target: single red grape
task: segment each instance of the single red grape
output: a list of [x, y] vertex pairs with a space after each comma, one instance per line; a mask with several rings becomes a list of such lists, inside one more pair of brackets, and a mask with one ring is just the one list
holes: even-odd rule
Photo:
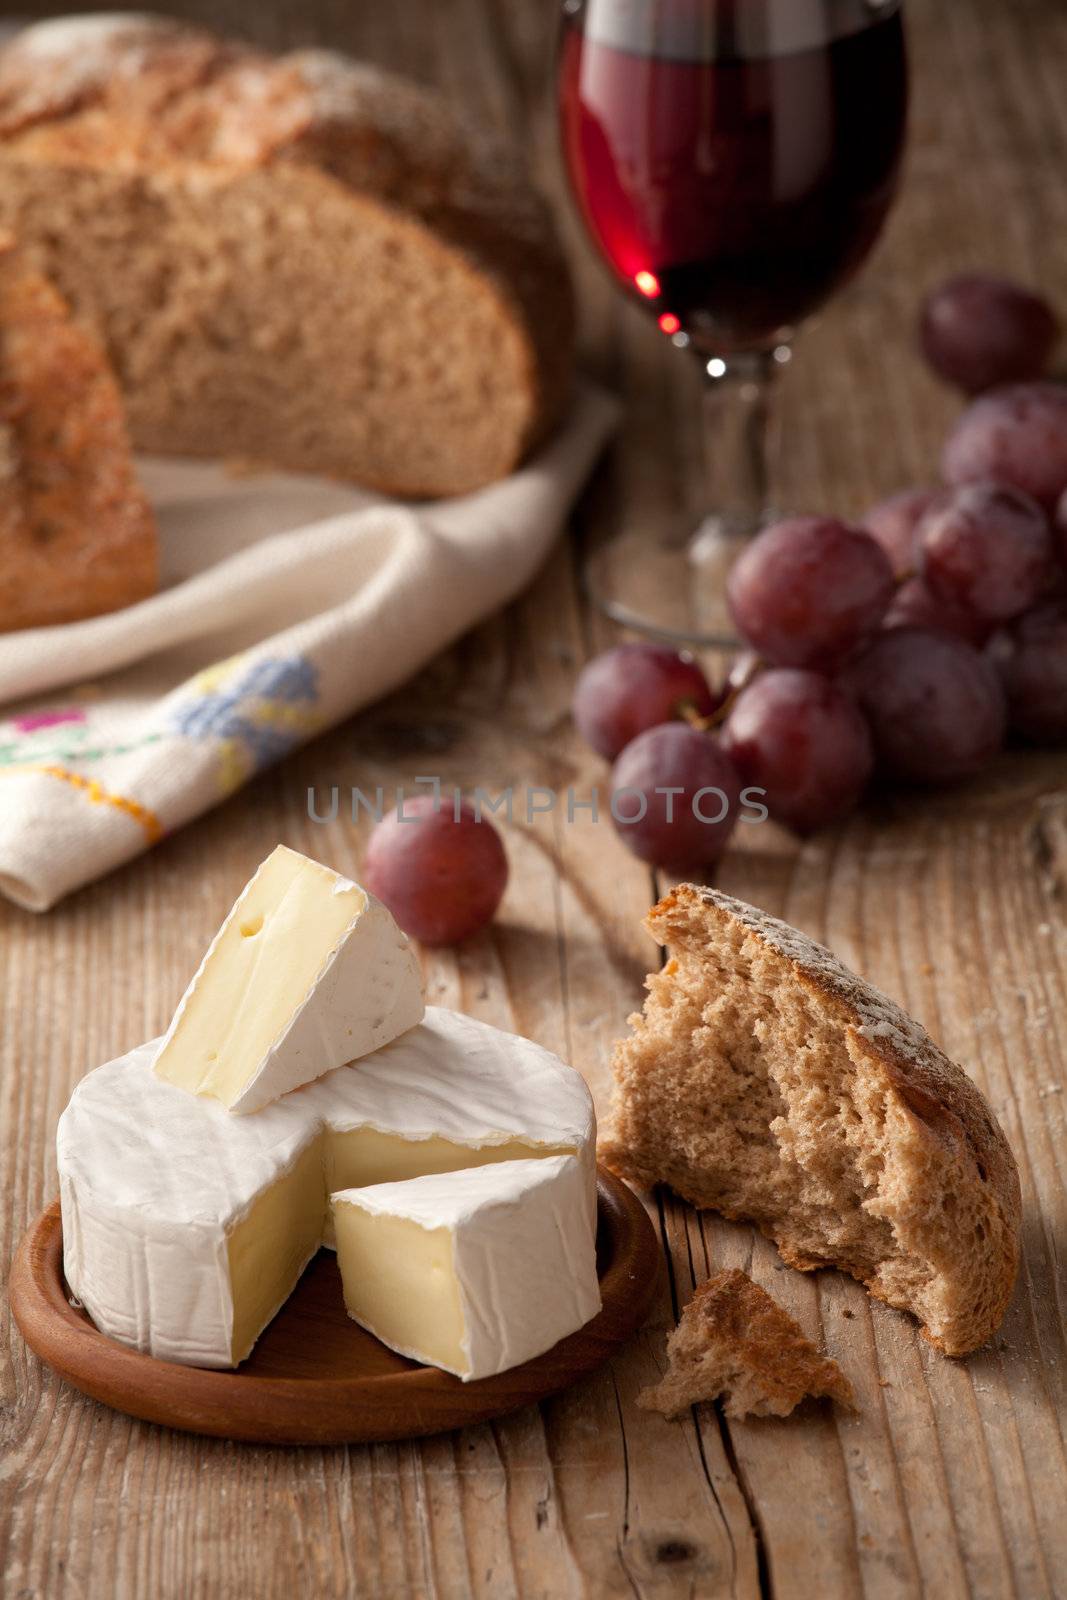
[[745, 784], [765, 790], [763, 798], [771, 816], [803, 834], [839, 820], [856, 806], [874, 766], [872, 744], [867, 724], [853, 700], [822, 675], [799, 669], [766, 670], [739, 696], [723, 727], [722, 742]]
[[934, 595], [921, 577], [913, 577], [899, 586], [883, 621], [883, 629], [889, 629], [910, 626], [937, 629], [959, 637], [976, 646], [984, 645], [992, 630], [991, 625], [977, 618], [972, 614]]
[[508, 880], [508, 864], [502, 840], [490, 820], [478, 817], [471, 803], [463, 801], [457, 818], [452, 802], [443, 798], [436, 807], [433, 794], [405, 798], [401, 807], [385, 816], [374, 828], [366, 851], [362, 879], [364, 886], [382, 901], [405, 932], [428, 945], [453, 945], [476, 933], [493, 918]]
[[883, 629], [910, 625], [939, 628], [977, 644], [984, 643], [992, 627], [969, 613], [935, 596], [917, 573], [920, 565], [919, 532], [923, 517], [952, 492], [944, 490], [917, 489], [901, 491], [876, 505], [864, 517], [864, 527], [879, 543], [889, 558], [898, 579], [898, 586], [883, 620]]
[[637, 857], [667, 869], [680, 870], [712, 863], [721, 855], [736, 822], [740, 798], [740, 780], [732, 762], [712, 736], [684, 723], [669, 722], [640, 734], [620, 754], [611, 772], [613, 821], [622, 839]]
[[992, 391], [973, 402], [964, 412], [947, 439], [942, 456], [942, 470], [945, 481], [954, 486], [968, 482], [991, 479], [1017, 487], [1032, 496], [1051, 514], [1067, 486], [1067, 387], [1049, 382], [1011, 386]]
[[1048, 586], [1054, 572], [1054, 547], [1047, 517], [1039, 505], [1023, 491], [994, 482], [976, 482], [962, 486], [936, 502], [924, 516], [918, 529], [922, 577], [934, 597], [991, 625], [1016, 617], [1036, 602]]
[[579, 676], [572, 701], [575, 724], [585, 741], [604, 758], [612, 761], [633, 738], [649, 728], [680, 717], [687, 706], [701, 716], [710, 716], [718, 704], [699, 665], [689, 656], [660, 645], [636, 642], [617, 646], [590, 661]]
[[870, 724], [878, 764], [891, 776], [922, 784], [941, 784], [978, 772], [997, 752], [1003, 743], [1006, 719], [1005, 696], [995, 668], [982, 653], [959, 638], [931, 630], [903, 626], [883, 632], [842, 673], [838, 683], [853, 696]]
[[889, 559], [895, 576], [900, 580], [915, 572], [917, 554], [917, 529], [919, 521], [937, 499], [940, 491], [932, 489], [908, 489], [899, 492], [878, 503], [864, 515], [862, 526], [879, 544]]
[[801, 517], [778, 523], [759, 534], [739, 555], [727, 579], [727, 594], [734, 621], [745, 639], [770, 663], [781, 666], [822, 667], [834, 665], [878, 628], [894, 590], [893, 571], [884, 551], [868, 533], [831, 518]]
[[991, 656], [999, 672], [1007, 694], [1011, 729], [1023, 737], [1036, 743], [1056, 743], [1067, 741], [1067, 599], [1046, 602], [1019, 618], [1004, 632], [998, 635], [991, 646]]
[[999, 385], [1038, 379], [1046, 370], [1060, 330], [1055, 315], [1046, 300], [1007, 279], [987, 274], [975, 273], [953, 277], [932, 292], [924, 302], [920, 322], [920, 344], [929, 363], [940, 376], [965, 392], [973, 395]]

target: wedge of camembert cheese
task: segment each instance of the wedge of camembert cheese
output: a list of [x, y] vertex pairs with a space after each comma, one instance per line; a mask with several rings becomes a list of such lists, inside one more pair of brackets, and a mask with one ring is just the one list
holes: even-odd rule
[[254, 1112], [308, 1082], [383, 1046], [417, 1024], [425, 1012], [417, 955], [387, 909], [356, 884], [287, 847], [278, 846], [245, 887], [207, 951], [159, 1047], [154, 1069], [159, 1077], [193, 1094], [212, 1097], [237, 1114]]
[[594, 1317], [600, 1308], [594, 1240], [588, 1229], [575, 1230], [572, 1219], [583, 1214], [585, 1177], [576, 1155], [562, 1155], [539, 1160], [521, 1160], [338, 1192], [331, 1199], [345, 1303], [350, 1316], [391, 1348], [417, 1361], [447, 1370], [466, 1380], [490, 1376], [533, 1358]]
[[[541, 1047], [450, 1011], [429, 1007], [422, 1023], [353, 1066], [342, 1066], [250, 1116], [235, 1117], [215, 1100], [191, 1095], [154, 1073], [155, 1042], [86, 1075], [60, 1119], [57, 1142], [66, 1280], [102, 1332], [162, 1359], [210, 1367], [237, 1365], [290, 1294], [310, 1257], [331, 1238], [330, 1195], [377, 1186], [378, 1196], [426, 1180], [451, 1244], [438, 1255], [462, 1307], [463, 1330], [442, 1354], [460, 1354], [453, 1367], [467, 1378], [529, 1358], [583, 1324], [600, 1307], [595, 1261], [595, 1122], [591, 1098], [582, 1077]], [[414, 1353], [443, 1290], [426, 1266], [420, 1237], [409, 1250], [406, 1288], [415, 1323], [398, 1322], [398, 1340]], [[474, 1173], [493, 1164], [501, 1177], [475, 1205]], [[539, 1284], [536, 1314], [510, 1253]], [[364, 1291], [349, 1269], [344, 1289], [356, 1308]], [[382, 1336], [393, 1342], [379, 1310]]]

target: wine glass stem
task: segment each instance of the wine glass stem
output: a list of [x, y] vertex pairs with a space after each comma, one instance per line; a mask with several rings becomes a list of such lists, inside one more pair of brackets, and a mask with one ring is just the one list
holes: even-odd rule
[[721, 535], [738, 542], [752, 537], [768, 519], [770, 510], [772, 465], [774, 451], [776, 382], [778, 373], [789, 358], [788, 347], [779, 345], [775, 350], [728, 357], [699, 357], [704, 379], [704, 431], [710, 518], [719, 525]]
[[704, 376], [704, 424], [708, 510], [689, 544], [691, 603], [701, 638], [730, 649], [738, 643], [725, 596], [727, 573], [745, 543], [773, 518], [770, 501], [775, 420], [774, 398], [778, 373], [789, 359], [788, 346], [780, 345], [775, 350], [728, 357], [698, 356]]

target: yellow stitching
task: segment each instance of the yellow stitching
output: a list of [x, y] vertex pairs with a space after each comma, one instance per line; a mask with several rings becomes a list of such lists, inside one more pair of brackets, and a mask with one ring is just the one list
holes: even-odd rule
[[97, 779], [87, 777], [57, 765], [49, 764], [39, 764], [6, 769], [0, 776], [17, 773], [36, 772], [56, 778], [82, 791], [93, 804], [109, 805], [127, 815], [141, 825], [150, 844], [158, 841], [163, 835], [163, 825], [153, 812], [136, 801], [121, 795], [108, 792]]
[[324, 724], [321, 711], [288, 705], [277, 701], [263, 701], [247, 710], [248, 719], [254, 726], [274, 728], [302, 742], [319, 732]]
[[222, 795], [228, 795], [234, 792], [248, 780], [252, 769], [251, 756], [240, 740], [230, 738], [221, 741], [219, 751], [218, 785]]
[[294, 706], [278, 701], [266, 700], [252, 707], [249, 713], [250, 718], [256, 725], [278, 727], [286, 731], [307, 732], [314, 730], [318, 720], [318, 714], [301, 707]]
[[206, 696], [213, 693], [244, 664], [247, 658], [247, 652], [242, 652], [207, 667], [191, 679], [191, 688], [196, 692]]

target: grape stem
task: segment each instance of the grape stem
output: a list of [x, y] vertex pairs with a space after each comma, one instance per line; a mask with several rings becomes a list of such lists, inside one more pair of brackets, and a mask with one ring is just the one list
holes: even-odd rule
[[742, 692], [748, 687], [767, 665], [760, 657], [752, 657], [746, 662], [745, 669], [738, 678], [730, 682], [726, 695], [714, 711], [706, 715], [701, 715], [692, 699], [678, 701], [677, 710], [681, 718], [698, 731], [711, 732], [723, 724], [729, 716]]

